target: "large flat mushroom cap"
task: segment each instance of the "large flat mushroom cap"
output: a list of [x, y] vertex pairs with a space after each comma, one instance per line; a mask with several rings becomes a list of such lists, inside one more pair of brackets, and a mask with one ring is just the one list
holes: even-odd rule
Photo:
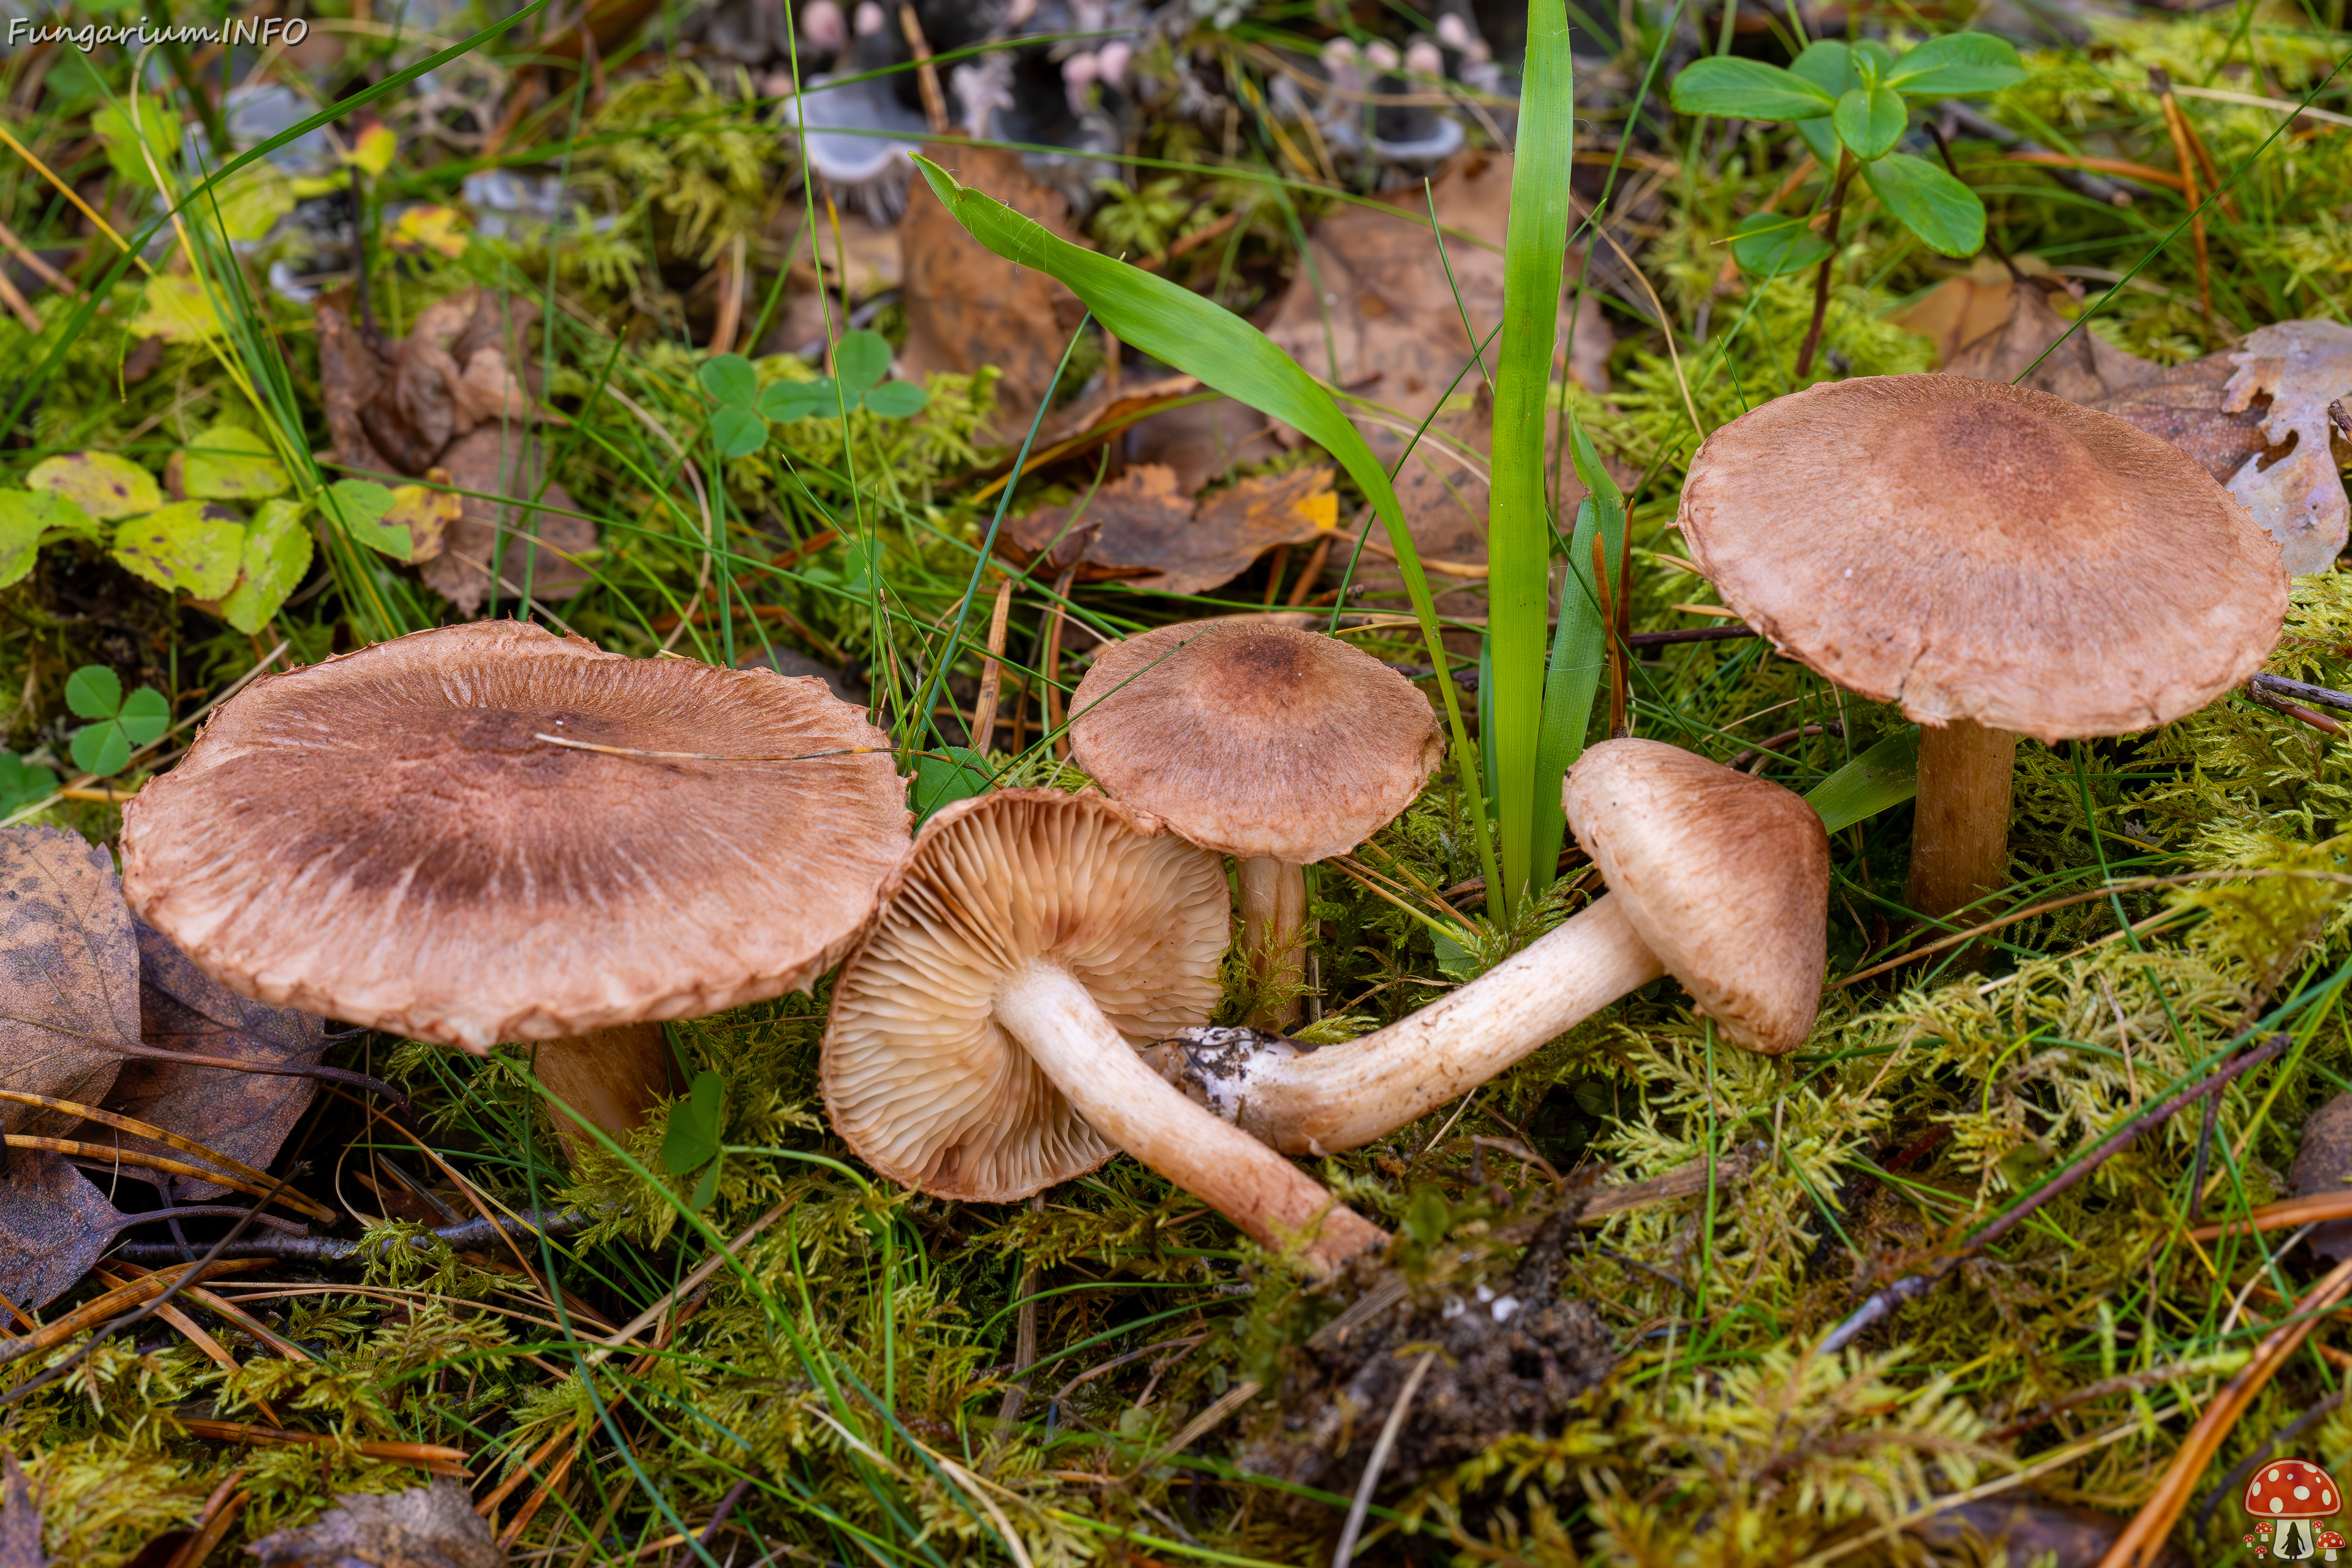
[[2179, 448], [2120, 420], [2027, 388], [1958, 376], [1911, 374], [1822, 384], [1760, 405], [1709, 435], [1693, 460], [1679, 521], [1692, 555], [1728, 603], [1783, 650], [1843, 686], [1938, 726], [1960, 719], [2049, 741], [2152, 729], [2204, 706], [2255, 671], [2278, 637], [2290, 586], [2278, 547], [2238, 502]]
[[[685, 659], [630, 659], [526, 624], [498, 620], [414, 634], [257, 682], [215, 712], [179, 766], [147, 785], [123, 813], [124, 890], [132, 907], [223, 984], [257, 999], [478, 1051], [502, 1041], [564, 1037], [625, 1022], [695, 1016], [804, 987], [845, 952], [908, 844], [908, 814], [884, 735], [816, 680], [717, 668]], [[874, 753], [757, 763], [605, 754], [534, 740], [541, 733], [637, 751], [782, 758], [872, 746]]]
[[1166, 626], [1105, 647], [1072, 696], [1074, 757], [1112, 796], [1163, 818], [1186, 839], [1233, 856], [1310, 864], [1352, 849], [1409, 805], [1444, 755], [1439, 724], [1427, 699], [1405, 679], [1368, 655], [1330, 637], [1265, 623], [1212, 621]]
[[1100, 795], [1013, 789], [950, 805], [925, 824], [907, 861], [887, 880], [874, 921], [837, 976], [819, 1078], [833, 1127], [868, 1164], [887, 1177], [940, 1197], [1009, 1202], [1095, 1169], [1117, 1151], [1081, 1120], [1057, 1089], [993, 1020], [997, 986], [1034, 959], [1059, 963], [1079, 981], [1119, 1033], [1139, 1044], [1205, 1022], [1220, 996], [1219, 964], [1229, 939], [1229, 896], [1218, 858]]
[[1729, 1039], [1749, 1049], [1778, 1056], [1802, 1044], [1815, 1019], [1825, 962], [1829, 847], [1823, 823], [1809, 803], [1787, 790], [1658, 742], [1620, 738], [1591, 746], [1573, 764], [1563, 787], [1563, 805], [1578, 841], [1591, 857], [1639, 935]]

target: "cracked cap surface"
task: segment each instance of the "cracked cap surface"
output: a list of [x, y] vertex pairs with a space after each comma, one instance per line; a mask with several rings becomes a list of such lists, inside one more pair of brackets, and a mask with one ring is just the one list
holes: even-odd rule
[[1915, 374], [1826, 383], [1763, 405], [1710, 434], [1693, 460], [1679, 520], [1691, 555], [1733, 607], [1782, 650], [1841, 685], [1934, 725], [1963, 719], [2048, 741], [2151, 729], [2202, 707], [2256, 670], [2278, 637], [2290, 584], [2277, 546], [2237, 501], [2180, 449], [2125, 422], [2031, 389], [1956, 376]]
[[[816, 680], [719, 668], [685, 659], [631, 659], [520, 622], [488, 621], [413, 634], [254, 683], [214, 714], [184, 760], [124, 808], [123, 887], [131, 906], [224, 985], [266, 1002], [478, 1051], [502, 1041], [565, 1037], [626, 1022], [697, 1016], [807, 985], [845, 950], [908, 842], [905, 796], [882, 733]], [[534, 740], [540, 731], [638, 750], [782, 757], [870, 746], [877, 752], [769, 763], [610, 755]]]

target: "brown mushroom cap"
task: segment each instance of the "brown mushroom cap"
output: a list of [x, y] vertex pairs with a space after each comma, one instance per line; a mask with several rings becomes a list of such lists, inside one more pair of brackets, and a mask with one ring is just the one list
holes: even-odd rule
[[[699, 1016], [805, 986], [845, 950], [908, 842], [905, 795], [880, 732], [816, 680], [716, 668], [684, 659], [630, 659], [526, 624], [500, 620], [417, 633], [256, 682], [214, 715], [185, 758], [124, 808], [124, 891], [133, 908], [225, 985], [261, 1000], [479, 1051], [501, 1041], [567, 1037], [620, 1023]], [[877, 747], [876, 753], [761, 763], [602, 754], [534, 740], [541, 732], [633, 750], [769, 757]]]
[[1727, 602], [1778, 647], [1841, 685], [1935, 725], [1963, 719], [2048, 741], [2151, 729], [2205, 705], [2254, 671], [2277, 640], [2290, 588], [2278, 547], [2237, 501], [2179, 448], [2120, 420], [2027, 388], [1958, 376], [1911, 374], [1822, 384], [1760, 405], [1712, 433], [1697, 452], [1683, 493], [1679, 522], [1693, 556]]
[[1213, 621], [1160, 627], [1104, 648], [1073, 695], [1071, 739], [1076, 760], [1115, 798], [1160, 816], [1187, 839], [1226, 854], [1306, 865], [1350, 850], [1408, 805], [1444, 755], [1439, 725], [1427, 700], [1402, 677], [1361, 651], [1328, 636], [1263, 623]]
[[1592, 858], [1637, 933], [1730, 1039], [1749, 1049], [1780, 1055], [1801, 1044], [1814, 1022], [1825, 963], [1829, 855], [1826, 831], [1813, 807], [1791, 792], [1659, 742], [1619, 738], [1585, 750], [1567, 775], [1562, 802], [1578, 841]]
[[881, 910], [837, 978], [820, 1073], [831, 1124], [877, 1172], [937, 1196], [993, 1203], [1015, 1200], [1097, 1167], [1118, 1151], [1090, 1128], [992, 1016], [997, 985], [1035, 958], [1062, 965], [1088, 991], [1113, 1027], [1139, 1044], [1205, 1021], [1220, 997], [1219, 964], [1228, 939], [1229, 902], [1223, 869], [1215, 857], [1100, 795], [1013, 789], [955, 803], [927, 821], [905, 863], [884, 882]]

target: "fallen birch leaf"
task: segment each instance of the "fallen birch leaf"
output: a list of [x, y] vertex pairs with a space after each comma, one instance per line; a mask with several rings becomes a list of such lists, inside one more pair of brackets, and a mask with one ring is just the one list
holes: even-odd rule
[[155, 479], [140, 467], [110, 453], [92, 450], [62, 454], [37, 463], [26, 477], [27, 489], [48, 492], [74, 502], [89, 518], [105, 522], [151, 512], [164, 504]]
[[[129, 910], [107, 851], [61, 829], [36, 825], [0, 830], [0, 1088], [93, 1104], [100, 1102], [114, 1080], [122, 1058], [110, 1046], [139, 1040], [138, 954]], [[0, 1103], [0, 1131], [64, 1136], [75, 1121], [69, 1114]]]
[[247, 1549], [266, 1568], [499, 1568], [506, 1559], [496, 1544], [488, 1522], [475, 1513], [467, 1491], [454, 1481], [436, 1481], [431, 1486], [392, 1494], [339, 1496], [337, 1509], [304, 1526], [276, 1532]]
[[2256, 329], [2239, 350], [2225, 356], [2238, 368], [2224, 388], [2223, 412], [2251, 411], [2257, 399], [2268, 398], [2261, 427], [2273, 448], [2292, 447], [2272, 461], [2258, 457], [2241, 467], [2227, 487], [2280, 543], [2291, 574], [2327, 572], [2346, 546], [2352, 511], [2335, 457], [2328, 405], [2352, 392], [2352, 328], [2326, 321], [2291, 321]]
[[[0, 1174], [0, 1293], [19, 1309], [34, 1311], [77, 1284], [100, 1259], [117, 1234], [121, 1217], [95, 1185], [61, 1154], [41, 1150], [13, 1151], [5, 1174]], [[0, 1568], [8, 1561], [0, 1552]]]

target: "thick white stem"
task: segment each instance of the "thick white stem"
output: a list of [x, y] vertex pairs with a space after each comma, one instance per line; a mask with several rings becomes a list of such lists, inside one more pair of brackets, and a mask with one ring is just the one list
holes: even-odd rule
[[1160, 1065], [1200, 1089], [1211, 1107], [1278, 1150], [1294, 1153], [1333, 1152], [1365, 1145], [1482, 1084], [1611, 1003], [1664, 973], [1663, 965], [1625, 919], [1619, 900], [1606, 895], [1580, 914], [1472, 982], [1391, 1026], [1352, 1042], [1307, 1052], [1257, 1049], [1240, 1060], [1184, 1059], [1179, 1048], [1159, 1047]]
[[1310, 1236], [1304, 1256], [1310, 1267], [1327, 1274], [1362, 1249], [1384, 1243], [1387, 1237], [1258, 1140], [1209, 1113], [1156, 1074], [1107, 1021], [1091, 996], [1066, 970], [1034, 960], [999, 987], [995, 1016], [1097, 1133], [1223, 1214], [1260, 1244], [1277, 1250]]
[[[1307, 910], [1303, 867], [1270, 858], [1251, 858], [1237, 863], [1244, 950], [1255, 973], [1267, 984], [1293, 988], [1303, 982]], [[1283, 1030], [1296, 1022], [1301, 1009], [1296, 995], [1261, 1009], [1252, 1021], [1259, 1026]]]

